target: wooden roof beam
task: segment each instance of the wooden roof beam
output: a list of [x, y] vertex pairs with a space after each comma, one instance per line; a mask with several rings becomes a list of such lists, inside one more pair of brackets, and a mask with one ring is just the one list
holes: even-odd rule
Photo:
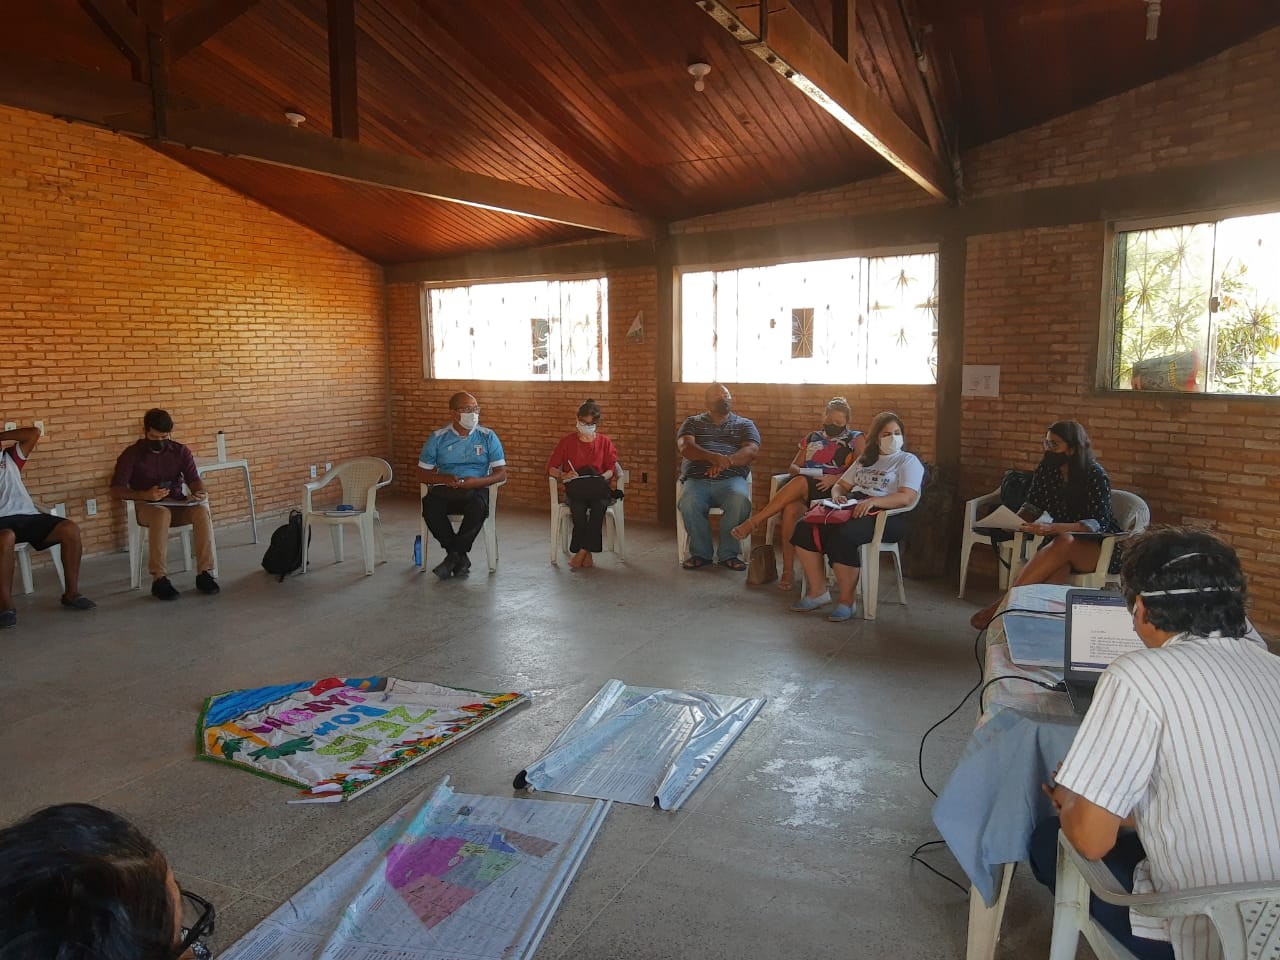
[[358, 124], [356, 38], [354, 0], [327, 0], [327, 29], [329, 45], [329, 74], [331, 93], [331, 129], [334, 137], [354, 141], [358, 140]]
[[171, 63], [176, 61], [201, 46], [214, 35], [255, 5], [259, 0], [206, 0], [201, 5], [167, 23], [166, 32]]
[[125, 4], [124, 0], [80, 0], [80, 5], [99, 28], [127, 57], [137, 74], [146, 58], [147, 44], [146, 28], [139, 16]]
[[734, 0], [694, 0], [697, 6], [728, 30], [746, 49], [757, 56], [919, 186], [938, 199], [953, 203], [956, 191], [950, 165], [932, 151], [896, 113], [891, 106], [876, 96], [854, 66], [844, 60], [824, 36], [784, 0], [770, 0], [769, 6], [743, 7], [741, 18]]
[[624, 236], [652, 238], [662, 233], [659, 224], [632, 211], [466, 171], [422, 159], [379, 151], [362, 145], [199, 104], [173, 94], [168, 101], [164, 137], [155, 138], [151, 90], [146, 84], [107, 76], [91, 70], [13, 53], [0, 58], [0, 103], [111, 129], [123, 134], [266, 163], [396, 191]]

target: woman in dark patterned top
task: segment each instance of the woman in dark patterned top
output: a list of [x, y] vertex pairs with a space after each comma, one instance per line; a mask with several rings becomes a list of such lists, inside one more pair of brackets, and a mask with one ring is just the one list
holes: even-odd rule
[[[1092, 572], [1096, 567], [1101, 550], [1101, 535], [1121, 532], [1112, 512], [1110, 483], [1107, 473], [1094, 458], [1088, 434], [1079, 421], [1067, 420], [1051, 424], [1045, 437], [1043, 459], [1034, 472], [1026, 503], [1017, 511], [1026, 522], [1020, 531], [1046, 537], [1045, 541], [1011, 586], [1039, 583], [1065, 583], [1072, 573]], [[1000, 605], [998, 601], [973, 615], [970, 623], [976, 629], [986, 629]], [[1121, 557], [1118, 549], [1111, 564], [1117, 569]], [[1034, 522], [1047, 513], [1050, 522]]]

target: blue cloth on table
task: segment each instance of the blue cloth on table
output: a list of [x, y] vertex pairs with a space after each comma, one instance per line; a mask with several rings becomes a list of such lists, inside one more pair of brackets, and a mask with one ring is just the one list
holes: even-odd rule
[[1055, 812], [1039, 787], [1066, 756], [1078, 728], [1080, 719], [1030, 713], [1014, 709], [1003, 709], [974, 731], [959, 762], [934, 804], [932, 818], [954, 856], [988, 906], [994, 905], [1001, 865], [1026, 860], [1030, 837], [1037, 823]]

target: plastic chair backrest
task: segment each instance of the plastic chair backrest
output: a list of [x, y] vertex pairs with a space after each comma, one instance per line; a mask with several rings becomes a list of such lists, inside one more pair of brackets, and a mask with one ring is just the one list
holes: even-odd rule
[[1150, 523], [1150, 509], [1143, 499], [1132, 493], [1120, 490], [1113, 490], [1111, 495], [1112, 509], [1116, 521], [1123, 531], [1127, 533], [1137, 533], [1146, 529]]
[[385, 460], [375, 457], [361, 457], [338, 464], [332, 472], [340, 480], [342, 491], [342, 502], [350, 504], [358, 509], [363, 507], [367, 500], [370, 489], [392, 480], [392, 469]]

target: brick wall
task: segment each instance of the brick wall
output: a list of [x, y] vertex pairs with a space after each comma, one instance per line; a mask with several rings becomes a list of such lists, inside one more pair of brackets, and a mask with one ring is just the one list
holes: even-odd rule
[[[631, 478], [626, 497], [627, 517], [652, 520], [656, 517], [657, 452], [656, 329], [656, 277], [651, 269], [610, 271], [609, 275], [610, 382], [532, 382], [425, 380], [423, 376], [419, 286], [415, 284], [388, 284], [388, 309], [391, 350], [391, 406], [393, 425], [393, 461], [399, 473], [397, 489], [416, 493], [419, 486], [412, 469], [429, 434], [449, 422], [448, 398], [460, 389], [473, 393], [482, 406], [481, 422], [498, 432], [508, 463], [509, 481], [502, 489], [500, 502], [538, 508], [548, 506], [545, 464], [559, 439], [573, 430], [577, 407], [590, 396], [603, 407], [601, 432], [611, 437]], [[643, 312], [646, 329], [643, 342], [627, 342], [626, 333], [637, 313]]]
[[[203, 458], [214, 459], [216, 430], [225, 430], [229, 457], [250, 459], [259, 513], [299, 503], [308, 465], [368, 453], [383, 454], [387, 446], [383, 288], [380, 268], [183, 166], [126, 138], [0, 107], [0, 325], [8, 350], [2, 421], [45, 421], [47, 433], [25, 474], [34, 498], [49, 503], [65, 501], [93, 553], [124, 545], [124, 513], [106, 493], [117, 453], [140, 435], [141, 414], [153, 404], [167, 408], [176, 420], [175, 435]], [[209, 483], [218, 519], [248, 516], [238, 472], [211, 473]], [[99, 516], [86, 518], [86, 497], [99, 499]]]

